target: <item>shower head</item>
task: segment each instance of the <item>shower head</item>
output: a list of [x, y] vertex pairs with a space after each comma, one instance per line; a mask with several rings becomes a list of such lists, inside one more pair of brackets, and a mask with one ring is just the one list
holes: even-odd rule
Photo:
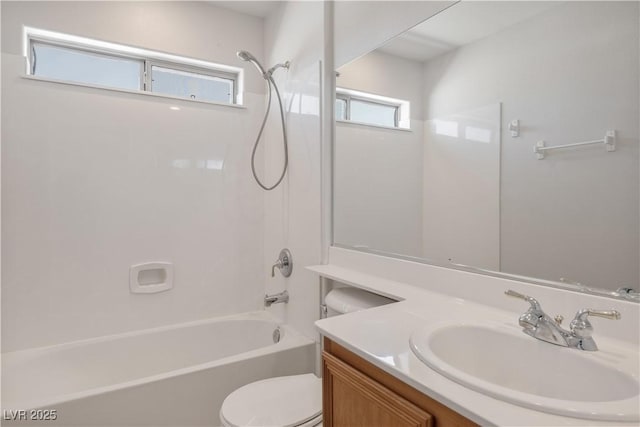
[[237, 54], [238, 58], [239, 58], [244, 61], [251, 62], [257, 68], [264, 78], [267, 78], [267, 73], [260, 63], [259, 62], [252, 54], [247, 51], [241, 50], [243, 51], [238, 51]]
[[237, 56], [244, 61], [249, 61], [256, 60], [254, 56], [250, 53], [246, 51], [242, 50], [237, 52]]

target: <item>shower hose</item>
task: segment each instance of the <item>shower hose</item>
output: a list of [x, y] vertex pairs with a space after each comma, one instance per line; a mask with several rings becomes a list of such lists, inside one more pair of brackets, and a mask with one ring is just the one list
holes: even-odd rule
[[[268, 88], [268, 95], [267, 106], [264, 118], [254, 144], [251, 157], [251, 167], [254, 178], [260, 187], [267, 191], [275, 189], [283, 180], [287, 170], [288, 164], [288, 146], [287, 137], [284, 114], [284, 110], [280, 93], [276, 84], [271, 75], [270, 74], [266, 76], [266, 80]], [[263, 183], [257, 175], [255, 165], [255, 155], [269, 115], [272, 98], [272, 86], [275, 91], [277, 96], [280, 112], [281, 123], [283, 135], [284, 165], [281, 173], [276, 183], [271, 186], [268, 186]]]

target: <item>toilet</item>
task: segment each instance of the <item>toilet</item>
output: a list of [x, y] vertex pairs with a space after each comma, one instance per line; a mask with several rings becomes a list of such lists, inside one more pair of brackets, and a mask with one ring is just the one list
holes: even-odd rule
[[[225, 427], [242, 427], [246, 426], [265, 427], [309, 427], [322, 425], [322, 380], [311, 373], [271, 378], [251, 383], [239, 388], [227, 396], [222, 405], [220, 412], [220, 420]], [[332, 289], [325, 298], [328, 317], [353, 312], [394, 302], [395, 301], [360, 289], [347, 287]]]

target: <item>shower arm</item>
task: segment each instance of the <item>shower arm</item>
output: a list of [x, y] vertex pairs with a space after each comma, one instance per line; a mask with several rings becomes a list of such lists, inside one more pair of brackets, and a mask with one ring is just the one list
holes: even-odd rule
[[[290, 61], [287, 61], [283, 63], [279, 63], [267, 70], [266, 75], [268, 75], [270, 77], [272, 76], [273, 72], [279, 68], [283, 68], [288, 69], [290, 68]], [[267, 76], [264, 77], [267, 78]], [[274, 84], [275, 86], [275, 81]]]

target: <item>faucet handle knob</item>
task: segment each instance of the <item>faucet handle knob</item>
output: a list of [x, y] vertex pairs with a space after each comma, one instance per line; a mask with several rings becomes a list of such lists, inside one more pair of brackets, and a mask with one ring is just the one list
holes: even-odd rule
[[570, 324], [571, 331], [577, 336], [583, 338], [590, 337], [593, 331], [593, 327], [589, 321], [588, 316], [600, 317], [612, 320], [619, 320], [621, 317], [621, 313], [616, 310], [609, 310], [605, 311], [601, 310], [583, 309], [578, 311]]
[[600, 310], [586, 309], [582, 309], [576, 313], [575, 320], [586, 320], [588, 316], [592, 316], [605, 318], [611, 320], [619, 320], [621, 317], [621, 313], [616, 310]]
[[277, 268], [281, 269], [283, 264], [282, 265], [282, 261], [279, 259], [272, 265], [271, 270], [271, 277], [275, 277], [275, 268]]
[[534, 298], [517, 292], [512, 290], [509, 290], [505, 291], [505, 295], [506, 295], [522, 299], [530, 303], [532, 309], [537, 311], [541, 311], [541, 307], [538, 301]]

